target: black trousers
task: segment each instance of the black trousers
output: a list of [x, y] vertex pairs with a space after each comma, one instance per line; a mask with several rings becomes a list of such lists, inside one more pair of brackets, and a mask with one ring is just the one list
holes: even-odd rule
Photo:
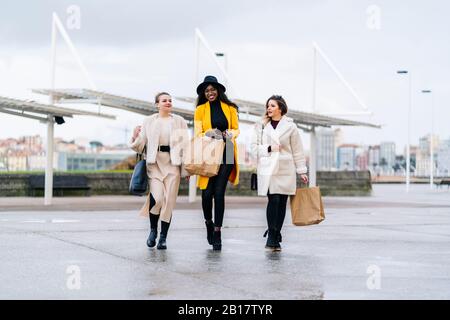
[[268, 203], [266, 212], [266, 216], [269, 229], [273, 229], [280, 232], [283, 225], [285, 218], [288, 195], [280, 194], [272, 194], [268, 193]]
[[224, 214], [224, 210], [225, 200], [224, 200], [227, 183], [234, 166], [234, 164], [221, 164], [219, 170], [218, 175], [210, 178], [208, 182], [207, 188], [202, 191], [202, 207], [205, 220], [212, 220], [212, 216], [213, 200], [214, 198], [214, 223], [216, 227], [222, 227], [223, 220]]

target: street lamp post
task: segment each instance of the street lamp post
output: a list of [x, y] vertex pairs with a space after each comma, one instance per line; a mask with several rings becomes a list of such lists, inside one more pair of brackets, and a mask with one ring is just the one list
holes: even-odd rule
[[409, 94], [408, 92], [409, 98], [408, 106], [407, 121], [407, 136], [406, 167], [406, 190], [407, 194], [409, 192], [410, 178], [410, 124], [411, 114], [412, 96], [411, 75], [412, 74], [408, 71], [404, 70], [399, 70], [401, 71], [397, 71], [397, 73], [402, 75], [407, 74], [409, 79]]
[[[217, 52], [215, 53], [216, 57], [220, 57], [224, 58], [224, 69], [227, 74], [228, 74], [228, 68], [227, 55], [223, 52]], [[227, 79], [224, 79], [224, 83], [225, 87], [227, 87], [228, 83]]]
[[432, 90], [422, 90], [422, 93], [427, 94], [428, 92], [431, 96], [431, 124], [430, 145], [430, 189], [433, 189], [434, 175], [434, 145], [433, 147], [434, 141], [434, 136], [433, 138], [434, 132], [434, 104]]

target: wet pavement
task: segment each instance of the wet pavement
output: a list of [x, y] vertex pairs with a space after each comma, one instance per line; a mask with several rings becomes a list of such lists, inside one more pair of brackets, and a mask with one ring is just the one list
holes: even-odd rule
[[121, 198], [126, 207], [98, 204], [118, 201], [107, 197], [92, 197], [79, 208], [74, 204], [84, 202], [73, 198], [57, 199], [59, 207], [43, 211], [39, 205], [16, 199], [0, 199], [0, 280], [0, 299], [344, 299], [450, 299], [450, 192], [446, 190], [429, 190], [428, 186], [412, 186], [411, 192], [406, 194], [402, 185], [374, 185], [374, 196], [364, 198], [324, 197], [326, 219], [321, 225], [301, 227], [291, 225], [288, 211], [283, 233], [282, 252], [270, 252], [264, 249], [265, 240], [262, 236], [265, 229], [265, 199], [229, 198], [223, 228], [223, 250], [215, 253], [207, 243], [202, 214], [197, 205], [188, 205], [182, 197], [175, 212], [168, 239], [168, 251], [147, 248], [145, 244], [148, 233], [148, 221], [127, 207], [140, 201], [128, 196]]

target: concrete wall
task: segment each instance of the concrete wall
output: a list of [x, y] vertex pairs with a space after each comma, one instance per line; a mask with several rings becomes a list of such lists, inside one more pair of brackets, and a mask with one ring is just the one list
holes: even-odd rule
[[28, 183], [28, 179], [29, 175], [15, 174], [0, 174], [0, 196], [5, 197], [13, 196], [15, 197], [28, 196], [29, 192]]
[[[319, 171], [317, 174], [317, 186], [320, 187], [322, 195], [331, 196], [370, 196], [372, 189], [370, 171], [341, 171], [337, 172]], [[227, 189], [227, 194], [246, 195], [256, 195], [256, 191], [250, 191], [250, 182], [251, 172], [241, 172], [240, 177], [240, 183], [237, 187], [231, 186]], [[297, 183], [297, 188], [305, 187], [298, 178]]]
[[[322, 195], [337, 196], [369, 196], [372, 190], [370, 176], [370, 172], [366, 171], [343, 171], [339, 172], [317, 172], [317, 185], [321, 187]], [[131, 173], [91, 173], [89, 174], [84, 174], [88, 179], [88, 183], [91, 188], [90, 195], [127, 195]], [[28, 182], [29, 174], [0, 174], [0, 197], [15, 196], [28, 196], [31, 194], [29, 189]], [[227, 189], [227, 194], [232, 195], [256, 195], [256, 191], [250, 191], [250, 182], [251, 172], [241, 172], [240, 177], [240, 183], [237, 187], [229, 185]], [[182, 178], [179, 195], [188, 195], [188, 182]], [[65, 191], [64, 195], [70, 196], [81, 195], [85, 195], [84, 191]], [[65, 173], [57, 175], [77, 175], [74, 173]], [[44, 192], [36, 192], [36, 196], [42, 196]]]
[[343, 171], [333, 172], [323, 171], [321, 172], [317, 172], [317, 185], [320, 186], [322, 195], [333, 196], [371, 196], [372, 188], [370, 171]]

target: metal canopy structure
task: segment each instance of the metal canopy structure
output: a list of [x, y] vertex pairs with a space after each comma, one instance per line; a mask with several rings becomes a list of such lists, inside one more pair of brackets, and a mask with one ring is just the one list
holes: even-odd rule
[[93, 116], [101, 117], [111, 119], [115, 119], [115, 116], [111, 115], [87, 111], [71, 109], [69, 108], [61, 108], [57, 106], [39, 103], [32, 101], [27, 101], [4, 97], [0, 97], [0, 112], [32, 119], [44, 122], [48, 122], [48, 116], [66, 117], [73, 118], [74, 115]]
[[[312, 126], [330, 127], [333, 126], [362, 126], [376, 128], [381, 128], [381, 126], [369, 123], [326, 116], [319, 114], [293, 110], [291, 108], [288, 113], [300, 129], [307, 131], [311, 129], [303, 127], [303, 125]], [[240, 115], [249, 115], [260, 118], [265, 113], [265, 104], [239, 99], [232, 99], [240, 107]], [[194, 102], [195, 99], [188, 97], [175, 97], [179, 100], [189, 102]]]
[[[118, 109], [132, 112], [144, 115], [149, 115], [158, 112], [158, 111], [154, 103], [148, 101], [130, 98], [99, 91], [88, 89], [33, 89], [32, 91], [35, 93], [52, 96], [55, 102], [63, 104], [64, 103], [75, 103], [94, 104], [100, 106], [104, 106]], [[193, 111], [183, 108], [173, 107], [173, 112], [183, 117], [187, 120], [193, 122]]]
[[[104, 92], [87, 89], [33, 89], [34, 93], [46, 95], [51, 95], [56, 103], [78, 103], [90, 104], [115, 108], [144, 115], [148, 115], [158, 112], [156, 106], [152, 103], [147, 101], [125, 97]], [[289, 114], [300, 129], [309, 132], [311, 129], [303, 126], [319, 126], [323, 127], [340, 126], [363, 126], [376, 128], [380, 128], [379, 125], [363, 122], [343, 119], [295, 110], [290, 109]], [[265, 111], [265, 104], [239, 99], [234, 99], [240, 110], [240, 120], [245, 123], [252, 123], [262, 116]], [[193, 122], [194, 110], [185, 108], [173, 107], [173, 112], [182, 116], [187, 120]], [[196, 98], [188, 97], [174, 97], [178, 100], [190, 103], [194, 103]]]

